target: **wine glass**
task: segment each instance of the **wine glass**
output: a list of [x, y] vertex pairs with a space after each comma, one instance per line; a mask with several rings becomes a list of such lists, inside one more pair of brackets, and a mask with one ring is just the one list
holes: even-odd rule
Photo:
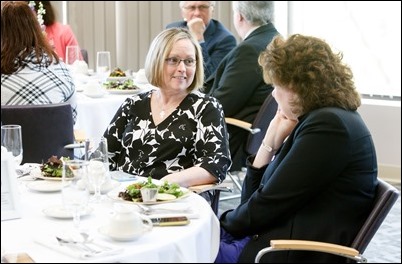
[[74, 226], [78, 231], [80, 228], [80, 220], [81, 212], [86, 209], [89, 199], [89, 192], [85, 184], [82, 184], [82, 180], [86, 178], [88, 173], [88, 161], [80, 160], [63, 160], [62, 169], [62, 197], [63, 205], [67, 211], [71, 211], [73, 215], [73, 220]]
[[21, 125], [16, 125], [10, 124], [12, 125], [2, 125], [1, 128], [1, 146], [6, 148], [8, 150], [7, 151], [11, 152], [14, 157], [16, 165], [17, 167], [21, 164], [23, 157], [23, 152]]
[[99, 142], [98, 147], [94, 151], [90, 152], [86, 155], [88, 157], [89, 163], [88, 183], [92, 185], [94, 189], [93, 201], [98, 204], [101, 200], [101, 188], [102, 184], [106, 182], [109, 178], [109, 169], [108, 152], [107, 141], [103, 136]]
[[98, 52], [97, 53], [97, 64], [96, 69], [98, 77], [105, 79], [110, 75], [111, 71], [111, 61], [110, 52], [108, 51], [100, 51]]

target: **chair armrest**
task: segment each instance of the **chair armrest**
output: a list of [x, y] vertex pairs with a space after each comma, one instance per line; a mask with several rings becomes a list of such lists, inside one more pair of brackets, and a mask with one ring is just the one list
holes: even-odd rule
[[217, 190], [221, 191], [232, 192], [232, 190], [229, 185], [226, 184], [228, 183], [222, 183], [220, 184], [209, 184], [197, 185], [188, 187], [189, 190], [194, 192], [198, 194], [211, 190]]
[[84, 142], [86, 138], [86, 136], [85, 131], [77, 129], [74, 129], [74, 138], [76, 142]]
[[255, 262], [258, 263], [262, 256], [269, 252], [285, 250], [302, 250], [323, 252], [337, 255], [349, 258], [354, 260], [358, 262], [367, 262], [367, 260], [358, 253], [360, 252], [353, 248], [339, 245], [331, 243], [303, 240], [271, 240], [270, 247], [267, 247], [259, 251], [255, 259]]
[[260, 128], [252, 128], [252, 124], [238, 119], [227, 117], [225, 117], [225, 122], [228, 124], [236, 126], [246, 130], [253, 134], [259, 133], [261, 131]]

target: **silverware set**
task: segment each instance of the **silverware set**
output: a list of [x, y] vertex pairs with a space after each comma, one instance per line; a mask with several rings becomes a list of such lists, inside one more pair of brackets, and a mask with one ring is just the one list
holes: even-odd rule
[[74, 249], [83, 250], [91, 254], [97, 254], [101, 253], [106, 250], [111, 250], [111, 248], [97, 244], [93, 243], [92, 239], [90, 239], [89, 234], [85, 233], [86, 232], [81, 232], [80, 235], [81, 236], [83, 240], [82, 241], [78, 241], [73, 239], [68, 239], [57, 236], [56, 237], [57, 240], [60, 246], [69, 246], [69, 247]]

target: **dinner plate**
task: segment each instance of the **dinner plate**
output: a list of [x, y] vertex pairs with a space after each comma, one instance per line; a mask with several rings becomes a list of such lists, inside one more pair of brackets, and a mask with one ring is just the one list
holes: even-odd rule
[[132, 241], [136, 240], [146, 233], [150, 231], [151, 229], [144, 228], [141, 232], [134, 233], [132, 234], [128, 234], [124, 236], [119, 236], [109, 233], [109, 229], [107, 225], [99, 227], [98, 231], [103, 235], [107, 236], [113, 239], [113, 240], [125, 242], [123, 241]]
[[109, 77], [105, 80], [108, 81], [116, 81], [123, 82], [129, 79], [133, 79], [133, 77], [127, 76], [123, 77]]
[[35, 181], [31, 182], [26, 185], [28, 189], [39, 192], [57, 192], [61, 190], [62, 186], [61, 182], [59, 181]]
[[[52, 205], [52, 206], [45, 208], [42, 212], [47, 216], [56, 218], [67, 219], [73, 218], [72, 212], [71, 212], [66, 209], [65, 209], [63, 205]], [[82, 210], [80, 215], [81, 217], [84, 216], [88, 215], [92, 213], [93, 209], [92, 207], [87, 207], [83, 210]]]
[[121, 89], [109, 89], [105, 90], [107, 91], [111, 94], [136, 94], [141, 92], [143, 90], [141, 89], [123, 89], [125, 90]]
[[127, 203], [132, 204], [136, 204], [134, 203], [149, 205], [166, 203], [173, 202], [180, 200], [189, 196], [190, 192], [188, 189], [181, 187], [181, 191], [182, 190], [184, 194], [183, 195], [179, 197], [175, 197], [174, 195], [168, 195], [158, 193], [157, 196], [157, 201], [139, 202], [129, 201], [121, 199], [123, 198], [118, 197], [119, 192], [124, 192], [125, 188], [125, 187], [121, 188], [116, 188], [109, 192], [107, 194], [108, 197], [113, 200]]
[[84, 92], [83, 94], [86, 96], [93, 98], [99, 98], [103, 97], [106, 93], [107, 92], [103, 92], [103, 91], [99, 93], [92, 93]]

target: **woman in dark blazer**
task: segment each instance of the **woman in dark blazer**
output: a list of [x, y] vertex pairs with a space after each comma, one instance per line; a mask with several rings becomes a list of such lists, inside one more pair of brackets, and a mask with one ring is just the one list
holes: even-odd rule
[[[271, 239], [287, 239], [314, 240], [339, 244], [349, 246], [370, 212], [377, 184], [377, 164], [375, 148], [369, 131], [357, 111], [362, 101], [353, 84], [353, 75], [349, 67], [341, 62], [342, 56], [332, 52], [328, 44], [317, 38], [298, 35], [294, 35], [285, 40], [278, 35], [259, 57], [259, 64], [263, 67], [265, 81], [273, 83], [274, 89], [272, 93], [278, 104], [278, 112], [272, 121], [256, 155], [248, 157], [247, 172], [243, 186], [241, 204], [235, 209], [224, 212], [220, 219], [222, 230], [221, 248], [216, 262], [253, 262], [258, 250], [268, 246]], [[342, 257], [308, 251], [284, 252], [268, 253], [262, 258], [261, 262], [343, 262]]]

